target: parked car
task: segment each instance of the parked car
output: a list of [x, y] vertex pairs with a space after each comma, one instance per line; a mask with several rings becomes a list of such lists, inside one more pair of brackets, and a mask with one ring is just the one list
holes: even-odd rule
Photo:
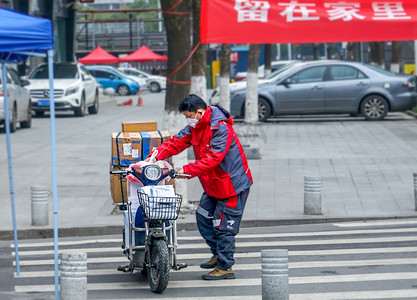
[[103, 89], [112, 88], [116, 91], [116, 93], [122, 96], [133, 94], [137, 94], [140, 88], [138, 83], [134, 80], [126, 76], [120, 72], [113, 70], [108, 67], [101, 67], [103, 66], [98, 67], [88, 66], [87, 68], [95, 78], [98, 82], [98, 83], [102, 85]]
[[[302, 63], [286, 70], [281, 73], [274, 83], [260, 84], [258, 90], [259, 121], [266, 121], [269, 117], [278, 115], [323, 114], [361, 114], [368, 120], [383, 120], [389, 111], [402, 111], [410, 109], [416, 105], [417, 98], [416, 87], [416, 77], [409, 75], [398, 75], [381, 69], [375, 66], [355, 62], [337, 61], [316, 61]], [[246, 89], [231, 91], [231, 114], [236, 117], [244, 117], [244, 106], [246, 94]]]
[[[87, 70], [85, 66], [79, 63], [54, 63], [54, 102], [56, 111], [65, 111], [72, 110], [75, 116], [80, 117], [84, 116], [87, 108], [90, 114], [94, 114], [98, 113], [99, 105], [99, 85]], [[32, 109], [38, 116], [42, 116], [45, 112], [50, 110], [50, 97], [48, 64], [41, 64], [34, 69], [30, 74], [28, 78], [30, 84], [28, 87], [32, 101]]]
[[[17, 128], [17, 123], [20, 122], [20, 128], [30, 128], [32, 121], [32, 114], [30, 96], [28, 90], [23, 86], [27, 86], [29, 82], [25, 80], [21, 81], [16, 71], [10, 68], [6, 68], [7, 74], [7, 84], [8, 104], [9, 116], [10, 128], [10, 132], [15, 132]], [[4, 92], [2, 80], [2, 71], [0, 68], [0, 124], [6, 125], [5, 121], [4, 98]]]
[[[275, 61], [271, 62], [271, 73], [273, 73], [278, 70], [288, 65], [288, 64], [292, 64], [299, 61], [295, 60], [282, 60], [280, 61]], [[238, 72], [236, 75], [236, 81], [246, 80], [247, 74], [247, 72]], [[265, 65], [262, 65], [258, 67], [258, 77], [260, 78], [264, 78], [265, 69]]]
[[152, 75], [142, 71], [132, 68], [119, 68], [119, 71], [120, 70], [126, 74], [132, 76], [134, 76], [145, 79], [149, 85], [149, 90], [153, 93], [159, 92], [164, 89], [166, 89], [166, 78], [162, 76], [156, 75]]
[[[294, 61], [293, 63], [289, 63], [282, 67], [276, 70], [266, 78], [264, 79], [258, 79], [258, 85], [269, 83], [273, 83], [276, 82], [277, 78], [279, 78], [279, 74], [286, 70], [295, 66], [299, 65], [301, 62], [296, 62]], [[241, 89], [246, 88], [247, 84], [247, 79], [235, 82], [229, 84], [229, 92]], [[216, 87], [213, 92], [211, 96], [210, 101], [212, 103], [218, 103], [220, 99], [219, 100], [220, 95], [220, 91], [219, 87]]]
[[139, 91], [140, 89], [142, 91], [149, 90], [149, 85], [145, 78], [142, 78], [137, 76], [133, 76], [125, 73], [121, 71], [121, 70], [111, 66], [102, 65], [98, 66], [91, 65], [93, 66], [88, 66], [91, 67], [104, 68], [115, 72], [121, 76], [123, 76], [131, 79], [138, 83], [139, 87]]

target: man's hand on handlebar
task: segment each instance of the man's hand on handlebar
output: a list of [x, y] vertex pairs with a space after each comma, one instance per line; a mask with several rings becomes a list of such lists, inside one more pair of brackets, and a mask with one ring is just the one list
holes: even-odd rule
[[181, 168], [177, 170], [176, 178], [188, 178], [191, 176], [189, 175], [184, 173], [184, 172], [183, 168]]

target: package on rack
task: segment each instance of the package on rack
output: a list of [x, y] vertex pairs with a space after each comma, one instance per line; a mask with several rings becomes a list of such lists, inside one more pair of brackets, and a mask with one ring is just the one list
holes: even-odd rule
[[139, 192], [148, 195], [147, 200], [142, 203], [145, 213], [149, 219], [176, 219], [178, 215], [179, 206], [181, 202], [179, 202], [175, 193], [173, 185], [163, 185], [161, 186], [147, 186], [139, 188]]

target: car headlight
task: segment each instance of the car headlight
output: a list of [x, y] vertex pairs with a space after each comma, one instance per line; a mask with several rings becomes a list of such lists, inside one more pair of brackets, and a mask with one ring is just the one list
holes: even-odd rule
[[66, 97], [67, 96], [77, 93], [79, 89], [78, 87], [75, 87], [67, 89], [66, 93]]
[[160, 178], [161, 174], [161, 171], [160, 167], [152, 165], [146, 168], [144, 174], [148, 180], [150, 180], [154, 181]]

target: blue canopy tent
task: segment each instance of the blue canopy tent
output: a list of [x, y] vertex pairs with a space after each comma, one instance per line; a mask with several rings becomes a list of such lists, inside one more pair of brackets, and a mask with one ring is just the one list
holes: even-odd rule
[[10, 135], [10, 124], [7, 86], [6, 63], [17, 63], [24, 62], [28, 56], [44, 56], [48, 57], [50, 90], [50, 112], [51, 132], [52, 166], [53, 200], [54, 214], [54, 232], [55, 266], [55, 298], [59, 300], [58, 277], [58, 225], [57, 218], [58, 214], [57, 195], [56, 159], [55, 120], [55, 112], [53, 78], [53, 51], [54, 47], [53, 30], [52, 24], [50, 20], [35, 17], [23, 14], [0, 7], [0, 61], [2, 69], [2, 76], [6, 133], [9, 173], [10, 190], [13, 222], [14, 238], [16, 258], [17, 275], [20, 275], [20, 270], [17, 231], [16, 224], [12, 161]]

